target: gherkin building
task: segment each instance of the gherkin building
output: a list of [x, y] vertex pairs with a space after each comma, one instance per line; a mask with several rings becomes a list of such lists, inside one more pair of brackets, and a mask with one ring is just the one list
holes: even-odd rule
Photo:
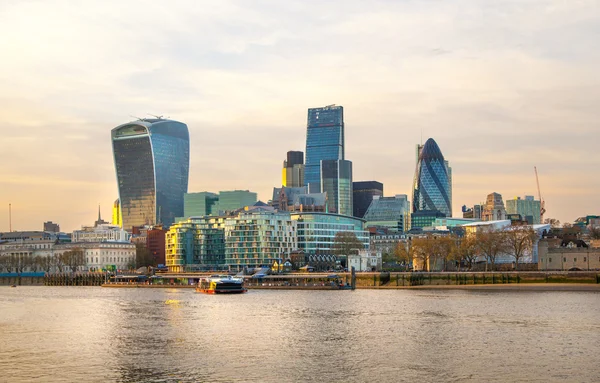
[[448, 217], [452, 217], [452, 191], [451, 170], [444, 158], [438, 145], [432, 138], [428, 138], [424, 146], [418, 146], [418, 157], [413, 186], [413, 193], [412, 212], [427, 210], [428, 211], [438, 211], [444, 214]]

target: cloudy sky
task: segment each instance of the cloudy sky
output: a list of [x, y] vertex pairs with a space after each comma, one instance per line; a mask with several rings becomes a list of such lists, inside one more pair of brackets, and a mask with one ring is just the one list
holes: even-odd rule
[[384, 195], [410, 194], [416, 143], [433, 136], [453, 168], [453, 202], [455, 215], [460, 215], [461, 206], [479, 203], [494, 190], [506, 198], [537, 193], [533, 166], [537, 166], [549, 217], [571, 222], [578, 216], [600, 213], [600, 2], [595, 0], [471, 0], [215, 1], [118, 1], [0, 0], [0, 160], [0, 231], [8, 231], [8, 203], [13, 203], [13, 230], [42, 230], [42, 221], [53, 220], [66, 232], [94, 222], [100, 203], [104, 218], [110, 218], [110, 208], [117, 195], [109, 130], [135, 116], [164, 115], [188, 124], [191, 138], [191, 166], [189, 191], [245, 189], [258, 192], [260, 200], [268, 200], [274, 186], [280, 186], [281, 164], [288, 150], [304, 150], [307, 108], [333, 104], [344, 105], [346, 126], [346, 157], [354, 163], [354, 180], [376, 180], [384, 183]]

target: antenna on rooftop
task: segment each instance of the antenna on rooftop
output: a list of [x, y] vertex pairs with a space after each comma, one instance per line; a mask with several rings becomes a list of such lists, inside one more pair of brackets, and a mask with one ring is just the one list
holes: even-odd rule
[[11, 207], [11, 203], [9, 203], [9, 232], [12, 232], [12, 216]]
[[161, 116], [150, 114], [148, 112], [148, 115], [155, 117], [157, 119], [162, 119], [163, 117], [163, 115], [159, 115]]
[[142, 120], [144, 119], [136, 116], [130, 115], [130, 117], [134, 118], [141, 121]]

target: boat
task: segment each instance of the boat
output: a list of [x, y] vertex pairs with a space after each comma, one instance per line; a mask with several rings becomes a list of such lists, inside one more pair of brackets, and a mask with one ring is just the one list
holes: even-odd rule
[[203, 278], [199, 281], [195, 291], [207, 294], [238, 294], [247, 292], [247, 289], [244, 287], [242, 278], [236, 278], [229, 276], [210, 276], [212, 277]]
[[12, 288], [16, 288], [17, 286], [13, 284], [14, 285], [9, 286]]

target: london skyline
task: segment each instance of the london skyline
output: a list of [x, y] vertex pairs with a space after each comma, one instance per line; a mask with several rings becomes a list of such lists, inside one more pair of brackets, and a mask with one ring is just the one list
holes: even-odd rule
[[[386, 196], [411, 193], [415, 145], [433, 137], [453, 168], [453, 215], [459, 215], [461, 206], [481, 203], [490, 192], [500, 192], [504, 199], [537, 194], [533, 166], [537, 166], [548, 217], [569, 223], [579, 216], [598, 213], [600, 181], [596, 176], [600, 162], [594, 155], [598, 136], [600, 81], [595, 74], [600, 63], [599, 42], [594, 39], [600, 24], [593, 2], [572, 4], [547, 1], [485, 5], [470, 1], [414, 3], [345, 1], [344, 7], [310, 2], [260, 3], [251, 7], [240, 2], [221, 2], [204, 7], [189, 3], [135, 5], [111, 3], [78, 5], [60, 1], [40, 3], [21, 2], [0, 5], [0, 33], [10, 37], [0, 64], [2, 145], [0, 231], [8, 231], [8, 203], [13, 204], [12, 230], [41, 230], [43, 221], [57, 221], [66, 232], [94, 222], [99, 202], [106, 220], [118, 195], [109, 131], [119, 125], [153, 113], [186, 123], [190, 132], [190, 192], [249, 189], [266, 201], [281, 181], [281, 162], [288, 150], [305, 150], [307, 109], [333, 104], [344, 106], [346, 158], [353, 160], [353, 181], [382, 181]], [[143, 20], [154, 28], [138, 28], [129, 20]]]

